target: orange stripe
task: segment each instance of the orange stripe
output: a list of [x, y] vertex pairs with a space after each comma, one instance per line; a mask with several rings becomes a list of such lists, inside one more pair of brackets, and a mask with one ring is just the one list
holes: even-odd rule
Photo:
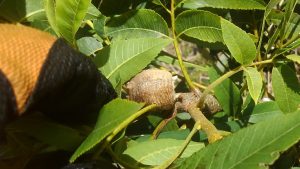
[[21, 115], [25, 110], [25, 105], [27, 100], [32, 93], [39, 76], [40, 71], [45, 60], [47, 58], [48, 52], [51, 47], [56, 39], [56, 38], [47, 33], [31, 28], [19, 25], [5, 24], [0, 24], [0, 68], [4, 73], [10, 82], [14, 91], [18, 110]]

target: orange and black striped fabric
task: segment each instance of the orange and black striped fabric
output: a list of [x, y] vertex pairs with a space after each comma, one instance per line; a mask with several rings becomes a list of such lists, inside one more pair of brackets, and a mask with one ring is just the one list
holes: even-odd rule
[[17, 107], [18, 112], [23, 113], [25, 109], [25, 104], [28, 97], [32, 94], [33, 90], [38, 78], [41, 69], [47, 57], [49, 51], [51, 47], [55, 41], [54, 37], [44, 32], [31, 28], [23, 26], [18, 26], [11, 24], [0, 24], [0, 69], [5, 76], [11, 84], [14, 91], [14, 96], [16, 97]]
[[58, 39], [47, 33], [26, 26], [9, 24], [0, 24], [0, 125], [12, 117], [20, 115], [28, 111], [36, 110], [44, 113], [51, 117], [67, 120], [72, 118], [82, 120], [82, 116], [86, 116], [90, 113], [99, 111], [101, 106], [116, 96], [115, 92], [109, 82], [97, 69], [90, 59], [73, 49], [62, 39]]

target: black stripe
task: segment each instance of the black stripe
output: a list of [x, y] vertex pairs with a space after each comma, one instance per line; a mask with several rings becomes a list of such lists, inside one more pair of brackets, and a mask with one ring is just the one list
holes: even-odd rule
[[[4, 125], [9, 121], [16, 117], [17, 113], [17, 105], [15, 96], [11, 85], [9, 81], [1, 70], [0, 71], [0, 132], [2, 132]], [[1, 141], [1, 137], [0, 139]]]
[[30, 98], [27, 105], [28, 110], [39, 110], [53, 118], [64, 121], [79, 121], [83, 122], [92, 117], [95, 118], [100, 108], [107, 102], [116, 97], [116, 94], [110, 83], [98, 70], [92, 61], [87, 57], [76, 51], [61, 39], [58, 39], [54, 44], [50, 50], [46, 61], [43, 66], [36, 86], [34, 92]]

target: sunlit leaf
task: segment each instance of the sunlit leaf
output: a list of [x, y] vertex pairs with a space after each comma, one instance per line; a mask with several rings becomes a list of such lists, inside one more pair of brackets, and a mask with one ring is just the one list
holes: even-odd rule
[[141, 10], [136, 10], [128, 12], [117, 17], [114, 17], [108, 20], [105, 27], [105, 31], [106, 35], [112, 38], [112, 40], [128, 39], [135, 38], [142, 38], [151, 37], [155, 38], [160, 37], [167, 37], [168, 35], [168, 27], [164, 19], [158, 14], [154, 11], [146, 9], [139, 9]]
[[[171, 157], [174, 153], [178, 151], [184, 142], [184, 140], [168, 139], [160, 139], [156, 140], [150, 140], [142, 142], [135, 144], [124, 151], [122, 156], [121, 157], [128, 160], [128, 158], [129, 158], [133, 159], [132, 164], [133, 165], [143, 164], [144, 165], [160, 165]], [[182, 152], [181, 158], [185, 158], [190, 156], [195, 152], [201, 149], [205, 146], [204, 143], [190, 142], [189, 144], [183, 153]]]
[[94, 22], [94, 28], [96, 32], [100, 37], [104, 38], [106, 35], [105, 36], [105, 32], [104, 28], [105, 30], [105, 25], [107, 17], [103, 15], [100, 15]]
[[208, 7], [214, 8], [229, 9], [234, 9], [251, 10], [255, 9], [260, 10], [264, 10], [265, 8], [265, 2], [262, 0], [246, 0], [248, 1], [242, 0], [232, 0], [228, 1], [220, 0], [184, 0], [177, 6], [180, 7], [191, 9], [194, 9]]
[[255, 59], [256, 55], [256, 47], [254, 43], [247, 33], [241, 29], [224, 19], [221, 20], [223, 38], [225, 43], [229, 50], [231, 54], [235, 59], [238, 62], [244, 65], [244, 64], [248, 64], [252, 62]]
[[244, 70], [246, 77], [248, 87], [250, 94], [255, 102], [256, 104], [260, 96], [262, 87], [263, 85], [261, 74], [258, 72], [256, 68], [249, 67]]
[[59, 31], [56, 24], [55, 9], [55, 0], [45, 0], [44, 5], [45, 10], [47, 18], [48, 21], [51, 26], [51, 27], [55, 32], [58, 35], [60, 35]]
[[85, 20], [91, 20], [96, 19], [100, 16], [102, 15], [100, 11], [91, 3], [89, 7], [88, 8], [87, 13], [86, 11], [86, 15], [84, 19]]
[[101, 47], [103, 47], [101, 43], [96, 39], [92, 37], [83, 37], [79, 39], [76, 42], [78, 48], [80, 52], [81, 52], [87, 56], [89, 56], [93, 54], [97, 51], [101, 49], [103, 48]]
[[[103, 107], [99, 113], [98, 119], [95, 128], [77, 149], [70, 159], [71, 162], [73, 162], [80, 156], [84, 153], [88, 151], [99, 143], [107, 136], [122, 122], [143, 107], [144, 104], [130, 101], [122, 99], [115, 99]], [[122, 107], [122, 109], [119, 108]]]
[[99, 51], [94, 61], [98, 66], [103, 74], [108, 78], [114, 87], [116, 86], [121, 77], [121, 82], [126, 82], [135, 75], [148, 65], [158, 54], [165, 46], [172, 42], [170, 39], [154, 38], [146, 38], [144, 39], [135, 39], [123, 40], [117, 41]]
[[280, 109], [285, 113], [290, 113], [296, 111], [300, 103], [300, 86], [295, 72], [292, 68], [287, 65], [284, 64], [277, 67], [274, 67], [272, 73], [272, 83], [273, 91], [275, 96], [275, 100], [277, 103]]
[[91, 3], [91, 0], [57, 0], [56, 3], [55, 15], [56, 21], [56, 25], [62, 37], [66, 39], [70, 44], [74, 44], [75, 36], [75, 35], [81, 24]]
[[198, 168], [215, 169], [266, 169], [279, 157], [280, 153], [286, 150], [300, 140], [300, 112], [284, 115], [280, 115], [241, 130], [231, 135], [226, 137], [218, 142], [211, 144], [195, 153], [190, 157], [185, 159], [178, 168], [183, 169], [194, 169]]
[[286, 58], [299, 64], [300, 64], [300, 56], [298, 55], [293, 54], [291, 55], [287, 55]]
[[221, 18], [219, 16], [207, 11], [195, 10], [189, 10], [191, 11], [186, 11], [177, 16], [175, 23], [176, 25], [176, 31], [178, 35], [184, 34], [190, 37], [192, 37], [203, 41], [210, 42], [223, 42], [222, 32], [221, 27], [221, 21], [220, 23]]
[[272, 101], [268, 101], [270, 102], [265, 102], [257, 104], [254, 108], [252, 112], [248, 121], [248, 122], [253, 123], [257, 123], [262, 121], [267, 120], [273, 117], [278, 115], [282, 115], [283, 113], [279, 108], [276, 102]]

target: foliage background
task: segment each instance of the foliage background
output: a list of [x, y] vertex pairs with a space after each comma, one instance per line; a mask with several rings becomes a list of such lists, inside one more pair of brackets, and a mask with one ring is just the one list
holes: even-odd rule
[[[298, 142], [300, 137], [299, 122], [300, 85], [297, 76], [300, 60], [298, 55], [299, 39], [299, 5], [297, 0], [247, 0], [234, 0], [230, 1], [214, 0], [190, 0], [176, 1], [156, 0], [148, 1], [126, 0], [122, 1], [112, 0], [44, 0], [1, 0], [0, 5], [0, 15], [2, 22], [20, 23], [37, 28], [63, 38], [76, 49], [93, 59], [101, 72], [110, 80], [120, 97], [107, 104], [99, 113], [97, 124], [82, 126], [60, 124], [37, 113], [19, 119], [6, 127], [8, 143], [0, 146], [0, 168], [56, 168], [66, 165], [69, 160], [77, 165], [111, 168], [115, 168], [121, 165], [127, 168], [164, 168], [172, 164], [172, 168], [297, 168], [299, 164], [299, 146]], [[231, 134], [216, 143], [208, 144], [206, 133], [197, 130], [197, 127], [188, 112], [180, 112], [163, 130], [156, 140], [151, 139], [151, 134], [160, 121], [168, 117], [168, 113], [150, 112], [154, 105], [145, 107], [143, 103], [138, 103], [120, 98], [126, 94], [121, 86], [143, 69], [153, 67], [166, 69], [176, 75], [176, 92], [184, 92], [200, 90], [205, 94], [213, 93], [224, 110], [215, 114], [206, 114], [207, 118], [221, 131]], [[179, 152], [187, 145], [182, 155]]]

